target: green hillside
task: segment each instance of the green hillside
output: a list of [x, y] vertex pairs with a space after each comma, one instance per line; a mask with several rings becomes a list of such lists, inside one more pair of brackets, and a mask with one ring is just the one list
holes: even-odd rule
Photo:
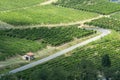
[[[116, 0], [57, 0], [55, 3], [55, 0], [11, 0], [13, 1], [7, 0], [0, 0], [0, 80], [120, 80], [120, 3]], [[33, 52], [35, 59], [27, 60], [22, 60], [22, 56], [29, 52]], [[40, 5], [43, 1], [45, 5]], [[27, 55], [30, 57], [32, 56]]]

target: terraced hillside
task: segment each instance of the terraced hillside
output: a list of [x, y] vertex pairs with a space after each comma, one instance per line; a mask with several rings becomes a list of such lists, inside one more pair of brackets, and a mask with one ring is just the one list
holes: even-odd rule
[[[98, 75], [102, 75], [102, 72], [104, 72], [104, 76], [107, 76], [113, 79], [114, 80], [118, 80], [120, 79], [119, 72], [119, 66], [120, 60], [119, 62], [120, 51], [120, 47], [119, 42], [120, 44], [120, 39], [119, 26], [115, 26], [117, 25], [116, 20], [115, 18], [101, 18], [103, 19], [94, 20], [88, 24], [95, 23], [99, 23], [99, 25], [94, 25], [96, 26], [105, 28], [109, 28], [113, 30], [111, 35], [107, 36], [108, 37], [103, 38], [100, 40], [92, 43], [84, 47], [80, 48], [77, 49], [72, 52], [69, 53], [60, 57], [45, 63], [41, 65], [39, 65], [35, 67], [24, 71], [17, 74], [19, 76], [23, 77], [25, 79], [33, 79], [31, 80], [37, 79], [38, 76], [40, 76], [39, 78], [43, 79], [41, 75], [39, 74], [42, 74], [42, 70], [44, 70], [49, 73], [53, 73], [55, 76], [54, 70], [62, 70], [63, 73], [65, 77], [67, 77], [67, 79], [65, 78], [64, 80], [70, 79], [68, 80], [71, 80], [76, 78], [78, 79], [82, 78], [83, 79], [82, 75], [85, 73], [87, 73], [86, 77], [87, 76], [91, 77], [91, 79], [86, 78], [88, 79], [86, 80], [94, 80], [99, 77], [96, 76]], [[102, 63], [103, 58], [106, 54], [109, 55], [111, 61], [110, 66], [105, 67]], [[36, 77], [30, 77], [34, 75], [34, 73], [37, 73]], [[46, 79], [50, 80], [49, 79], [50, 76], [49, 76], [46, 75]], [[32, 74], [26, 76], [23, 74], [27, 74], [30, 73]], [[105, 22], [103, 25], [100, 23], [103, 23], [105, 21]], [[69, 75], [65, 75], [66, 72]], [[112, 23], [109, 22], [110, 20]], [[60, 75], [59, 71], [58, 74]], [[102, 21], [104, 21], [103, 22], [99, 22]], [[109, 23], [111, 24], [109, 25], [108, 23]], [[97, 72], [100, 71], [100, 73]], [[118, 73], [115, 72], [118, 71]], [[81, 78], [80, 76], [81, 74]], [[114, 20], [111, 20], [112, 19]]]
[[[1, 44], [0, 54], [2, 54], [1, 59], [2, 60], [6, 60], [14, 56], [19, 55], [23, 55], [27, 52], [31, 51], [35, 52], [44, 48], [45, 48], [46, 45], [51, 46], [58, 46], [66, 43], [72, 41], [77, 38], [81, 38], [85, 36], [87, 36], [94, 33], [94, 31], [91, 31], [80, 29], [77, 28], [78, 25], [73, 27], [70, 26], [66, 28], [50, 28], [52, 29], [41, 27], [43, 28], [37, 28], [29, 29], [31, 28], [26, 29], [22, 29], [22, 26], [21, 29], [14, 29], [15, 26], [21, 25], [25, 27], [27, 26], [36, 25], [46, 24], [67, 23], [71, 22], [80, 21], [92, 18], [99, 16], [99, 14], [83, 11], [76, 10], [68, 8], [59, 7], [54, 5], [38, 5], [41, 3], [47, 1], [45, 0], [40, 0], [32, 1], [25, 0], [27, 1], [17, 0], [19, 1], [13, 0], [15, 1], [9, 1], [7, 0], [3, 1], [1, 0], [0, 3], [1, 5], [0, 10], [0, 21], [1, 19], [0, 28], [0, 35], [1, 39], [0, 46]], [[30, 42], [33, 44], [28, 45]], [[36, 44], [36, 48], [31, 46], [35, 46]], [[59, 33], [58, 34], [58, 35], [55, 34]], [[4, 6], [7, 5], [6, 7]], [[8, 29], [11, 28], [13, 29]], [[23, 43], [26, 42], [25, 44]], [[7, 39], [8, 37], [8, 41]], [[12, 40], [13, 38], [13, 42]], [[28, 44], [27, 43], [28, 40]], [[56, 36], [53, 36], [54, 35]], [[22, 48], [19, 48], [20, 47]]]
[[[119, 17], [120, 11], [120, 4], [112, 2], [109, 0], [59, 0], [53, 4], [43, 5], [38, 5], [46, 0], [17, 0], [13, 0], [13, 2], [8, 0], [0, 0], [0, 19], [2, 23], [0, 26], [0, 75], [0, 80], [120, 80], [120, 15]], [[30, 51], [34, 52], [36, 59], [29, 62], [21, 59], [21, 56]], [[23, 62], [22, 64], [14, 60], [16, 58], [20, 58]], [[2, 24], [6, 24], [6, 26], [10, 28], [3, 28]], [[45, 55], [41, 58], [41, 52]], [[6, 63], [13, 63], [8, 65], [3, 65]], [[76, 43], [70, 44], [69, 43], [76, 41], [74, 42]], [[46, 49], [46, 54], [43, 53]], [[9, 7], [5, 7], [6, 4]], [[62, 23], [65, 26], [61, 26]], [[51, 52], [55, 52], [52, 55]], [[20, 54], [20, 57], [16, 56]], [[38, 6], [34, 6], [37, 4]], [[24, 66], [24, 64], [28, 64]], [[12, 61], [14, 62], [9, 62]]]

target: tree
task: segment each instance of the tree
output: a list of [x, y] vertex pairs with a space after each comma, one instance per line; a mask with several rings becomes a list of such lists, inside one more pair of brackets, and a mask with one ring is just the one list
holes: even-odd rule
[[8, 74], [10, 75], [1, 76], [0, 79], [1, 80], [20, 80], [17, 78], [18, 77], [12, 74]]
[[50, 75], [49, 76], [48, 80], [67, 80], [69, 73], [62, 68], [63, 67], [59, 67], [54, 69], [53, 69]]
[[75, 71], [71, 74], [73, 74], [75, 79], [78, 80], [96, 80], [97, 78], [97, 70], [92, 62], [89, 60], [82, 59], [80, 62], [81, 63], [79, 63], [74, 66], [74, 70], [72, 71]]
[[39, 70], [33, 72], [31, 76], [31, 80], [67, 80], [68, 75], [67, 70], [66, 72], [63, 68], [59, 67], [58, 68], [50, 69], [46, 69], [46, 68]]
[[43, 69], [37, 70], [32, 73], [30, 78], [32, 79], [30, 80], [48, 80], [48, 76], [50, 75], [50, 71], [44, 68]]
[[120, 71], [116, 71], [113, 76], [113, 80], [120, 80]]
[[106, 55], [103, 55], [102, 60], [102, 66], [105, 67], [110, 67], [111, 65], [111, 61], [108, 54], [104, 54]]
[[110, 76], [111, 78], [112, 70], [110, 69], [111, 65], [111, 61], [108, 54], [104, 54], [106, 55], [103, 55], [102, 59], [102, 63], [104, 75], [106, 78], [106, 80], [109, 80]]

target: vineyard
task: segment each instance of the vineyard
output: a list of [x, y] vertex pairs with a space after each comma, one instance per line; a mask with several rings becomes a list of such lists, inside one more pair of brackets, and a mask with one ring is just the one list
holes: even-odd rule
[[4, 60], [17, 55], [21, 55], [25, 54], [25, 53], [30, 51], [34, 52], [41, 49], [45, 47], [45, 45], [41, 43], [38, 43], [30, 40], [15, 38], [8, 37], [6, 36], [1, 36], [0, 34], [0, 61], [3, 60]]
[[[0, 80], [120, 80], [120, 11], [120, 3], [114, 2], [118, 0], [58, 0], [55, 4], [50, 2], [55, 0], [0, 0], [0, 75]], [[22, 56], [29, 52], [33, 52], [35, 56], [35, 60], [26, 61], [28, 60], [22, 60], [21, 56]], [[40, 4], [44, 2], [45, 6]], [[5, 73], [2, 77], [1, 75]], [[64, 25], [66, 26], [59, 26]]]
[[[73, 40], [75, 38], [80, 38], [86, 36], [88, 36], [94, 33], [95, 33], [95, 31], [85, 30], [86, 29], [81, 29], [75, 26], [72, 26], [68, 27], [56, 27], [50, 28], [44, 27], [36, 28], [20, 29], [12, 29], [0, 30], [0, 51], [1, 53], [0, 60], [4, 60], [13, 56], [15, 56], [19, 54], [20, 55], [26, 54], [25, 53], [30, 51], [34, 52], [43, 48], [47, 45], [57, 46]], [[38, 42], [35, 41], [39, 40], [38, 41]]]
[[43, 43], [48, 44], [52, 44], [50, 45], [56, 46], [62, 44], [63, 44], [72, 40], [75, 38], [80, 38], [86, 36], [88, 36], [94, 33], [96, 31], [84, 30], [86, 29], [81, 29], [75, 26], [71, 26], [69, 27], [57, 27], [49, 28], [45, 27], [35, 28], [30, 29], [32, 28], [24, 29], [14, 29], [4, 30], [0, 31], [0, 35], [8, 36], [11, 37], [22, 38], [30, 40], [39, 40]]
[[120, 5], [116, 3], [109, 2], [109, 0], [58, 0], [58, 3], [55, 5], [60, 5], [60, 6], [72, 8], [86, 11], [90, 11], [102, 14], [109, 14], [120, 10]]
[[[72, 66], [73, 66], [78, 63], [80, 63], [82, 58], [86, 58], [84, 59], [91, 61], [96, 65], [94, 66], [98, 69], [96, 70], [100, 70], [102, 66], [101, 65], [101, 57], [105, 54], [109, 54], [110, 56], [111, 61], [112, 63], [111, 62], [112, 65], [110, 69], [114, 68], [115, 70], [113, 70], [113, 72], [114, 73], [110, 75], [112, 76], [113, 74], [115, 75], [116, 69], [120, 66], [119, 62], [120, 64], [120, 57], [119, 59], [120, 53], [119, 55], [120, 51], [120, 43], [119, 45], [120, 41], [120, 34], [115, 32], [112, 32], [114, 33], [110, 35], [99, 41], [93, 43], [81, 48], [76, 49], [76, 50], [71, 53], [68, 53], [72, 55], [68, 56], [62, 56], [53, 60], [50, 61], [43, 64], [27, 70], [22, 72], [18, 73], [18, 75], [24, 77], [22, 78], [30, 80], [28, 79], [31, 78], [29, 73], [33, 74], [32, 73], [32, 72], [34, 73], [35, 71], [39, 71], [43, 68], [49, 69], [48, 70], [57, 68], [58, 67], [63, 67], [63, 69], [67, 70], [65, 71], [70, 71], [71, 74], [72, 71]], [[116, 40], [113, 40], [114, 39]], [[28, 75], [25, 75], [26, 74]]]
[[14, 26], [23, 25], [30, 25], [45, 24], [49, 24], [64, 23], [79, 21], [92, 18], [98, 16], [98, 14], [84, 11], [75, 10], [67, 8], [60, 7], [51, 5], [46, 5], [48, 6], [42, 6], [32, 7], [27, 9], [23, 9], [11, 11], [10, 12], [0, 13], [0, 20], [9, 24], [16, 25]]
[[113, 18], [99, 18], [101, 19], [94, 20], [90, 22], [89, 22], [85, 24], [97, 26], [103, 28], [108, 28], [106, 29], [110, 28], [108, 29], [113, 29], [117, 31], [120, 31], [120, 21]]

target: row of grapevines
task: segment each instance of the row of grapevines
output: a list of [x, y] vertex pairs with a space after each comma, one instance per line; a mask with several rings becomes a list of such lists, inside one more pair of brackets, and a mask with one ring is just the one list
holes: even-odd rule
[[113, 3], [108, 0], [58, 0], [58, 4], [57, 2], [56, 4], [61, 6], [68, 7], [72, 8], [77, 9], [88, 11], [90, 11], [103, 14], [109, 14], [120, 10], [120, 5], [116, 3]]
[[79, 27], [71, 26], [69, 27], [57, 27], [49, 28], [45, 27], [35, 28], [30, 29], [32, 28], [24, 29], [14, 29], [4, 30], [0, 31], [0, 35], [2, 35], [12, 37], [22, 38], [30, 40], [40, 40], [44, 43], [53, 45], [54, 46], [62, 44], [70, 41], [74, 39], [75, 38], [80, 38], [84, 36], [87, 36], [94, 33], [94, 31], [87, 30], [78, 28]]

